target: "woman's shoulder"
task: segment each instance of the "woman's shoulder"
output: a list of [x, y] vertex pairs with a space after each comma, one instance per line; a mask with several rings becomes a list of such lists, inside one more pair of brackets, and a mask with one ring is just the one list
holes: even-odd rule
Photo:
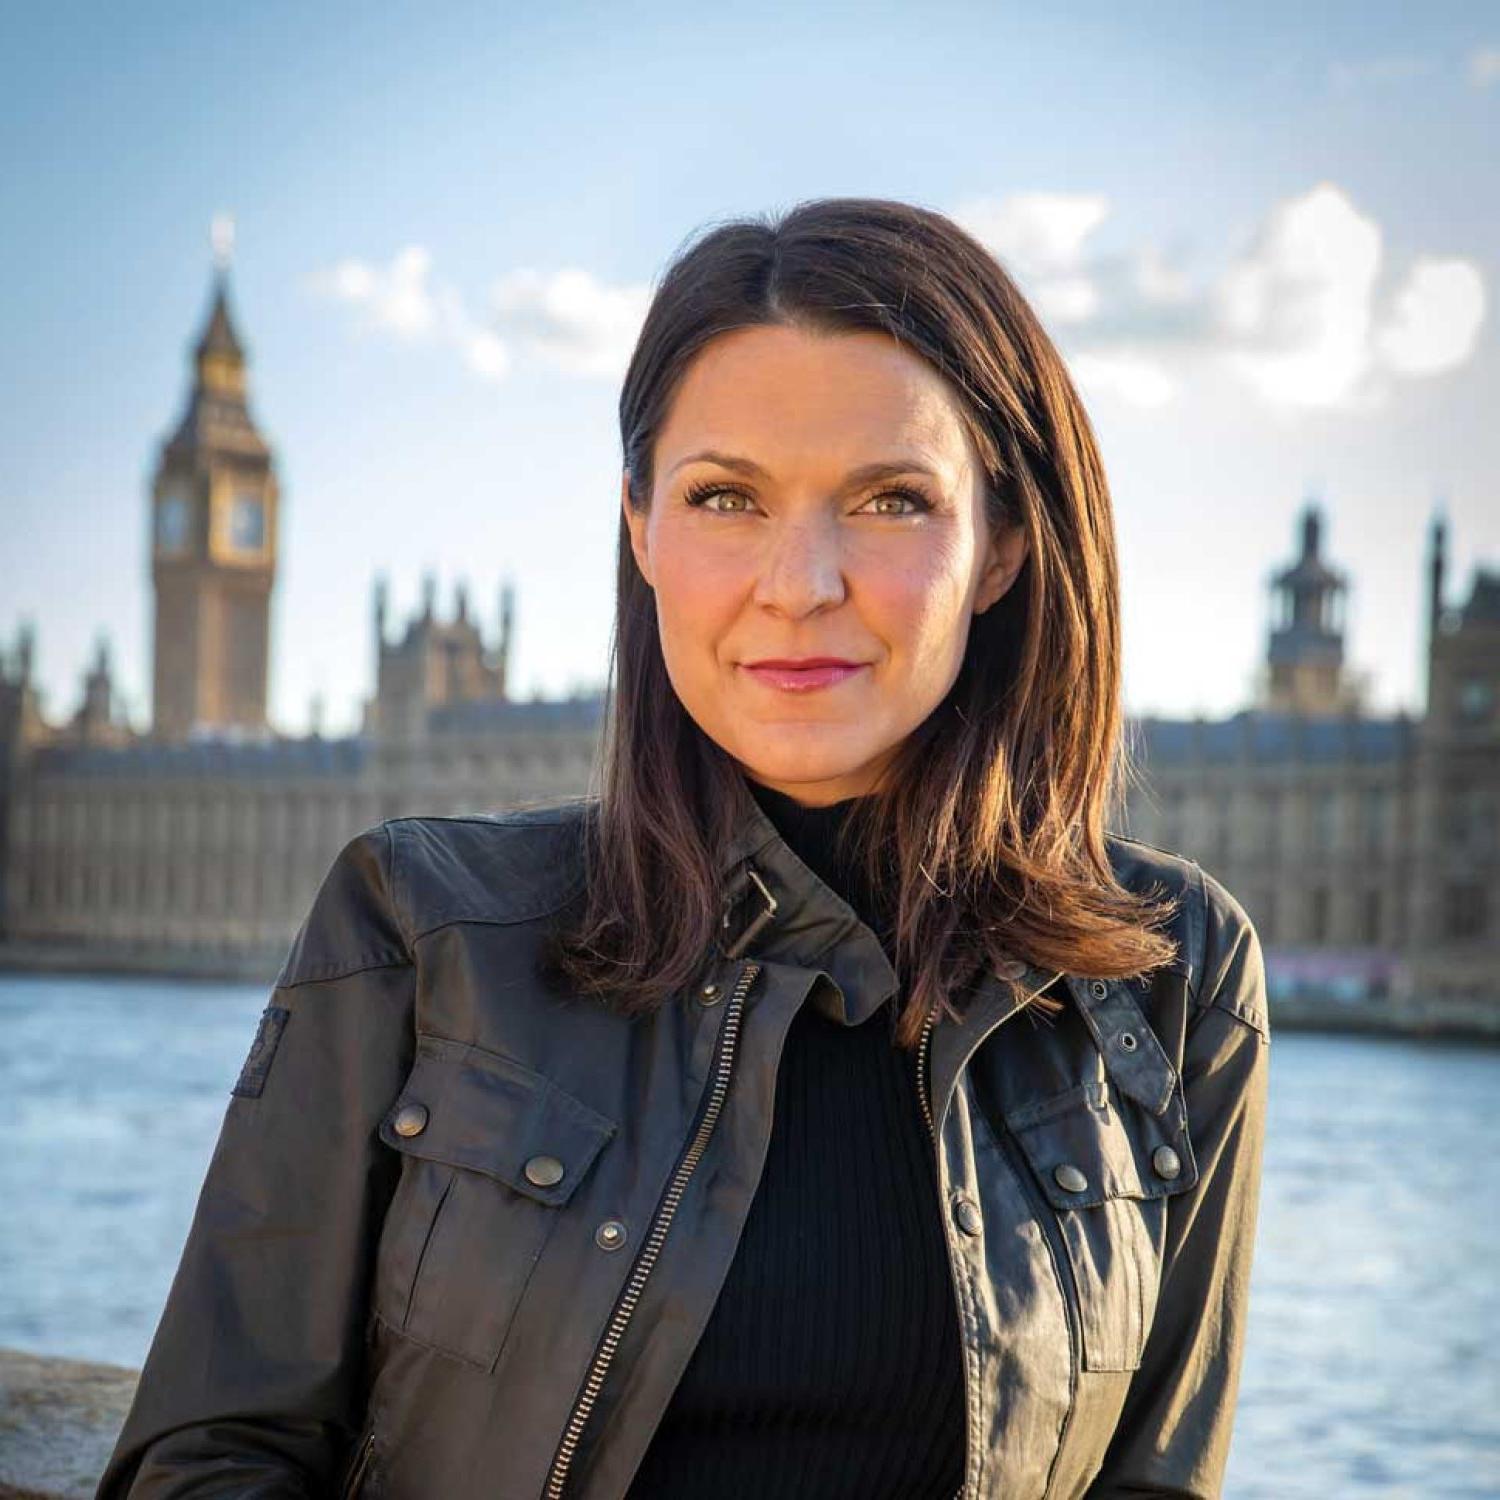
[[1116, 876], [1127, 889], [1145, 894], [1153, 890], [1177, 898], [1177, 909], [1169, 929], [1178, 942], [1178, 968], [1187, 978], [1189, 993], [1196, 1007], [1224, 1009], [1266, 1036], [1269, 1026], [1265, 997], [1264, 964], [1258, 934], [1243, 904], [1224, 882], [1189, 856], [1111, 831], [1105, 839]]
[[588, 799], [571, 798], [485, 814], [409, 817], [389, 820], [394, 894], [405, 916], [411, 942], [439, 926], [461, 919], [513, 923], [545, 916], [567, 902], [581, 887], [584, 820], [592, 804]]
[[282, 987], [410, 959], [416, 941], [439, 928], [458, 921], [518, 923], [548, 915], [573, 899], [583, 885], [582, 833], [593, 799], [568, 797], [484, 814], [398, 816], [364, 829], [346, 842], [327, 869], [275, 982]]

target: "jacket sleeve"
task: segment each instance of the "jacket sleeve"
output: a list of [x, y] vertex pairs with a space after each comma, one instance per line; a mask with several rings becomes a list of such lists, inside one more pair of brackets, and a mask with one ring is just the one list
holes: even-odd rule
[[1189, 1500], [1212, 1500], [1220, 1495], [1229, 1452], [1246, 1328], [1259, 1197], [1268, 1084], [1269, 1036], [1263, 956], [1257, 933], [1242, 907], [1220, 883], [1198, 869], [1205, 929], [1195, 1000], [1186, 1026], [1181, 1077], [1199, 1180], [1192, 1189], [1169, 1199], [1158, 1304], [1139, 1369], [1132, 1377], [1122, 1415], [1099, 1474], [1087, 1492], [1091, 1500], [1147, 1496]]
[[166, 1500], [170, 1497], [312, 1497], [335, 1493], [363, 1418], [363, 1358], [373, 1249], [399, 1168], [375, 1131], [409, 1070], [413, 1051], [414, 971], [392, 893], [392, 831], [386, 823], [353, 838], [336, 857], [297, 933], [229, 1102], [187, 1240], [130, 1410], [96, 1492], [96, 1500]]

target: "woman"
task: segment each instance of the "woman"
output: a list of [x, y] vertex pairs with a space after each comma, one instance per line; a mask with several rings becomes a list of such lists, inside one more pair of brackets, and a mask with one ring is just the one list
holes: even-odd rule
[[1042, 1497], [1218, 1494], [1226, 1461], [1244, 1333], [1260, 1168], [1269, 1040], [1260, 947], [1240, 904], [1194, 862], [1104, 831], [1123, 782], [1117, 573], [1110, 500], [1088, 420], [1058, 355], [1000, 265], [947, 218], [897, 202], [836, 198], [713, 229], [682, 251], [657, 290], [622, 390], [623, 487], [613, 676], [599, 794], [497, 816], [393, 819], [355, 838], [335, 860], [290, 952], [227, 1114], [178, 1275], [100, 1495], [481, 1497]]

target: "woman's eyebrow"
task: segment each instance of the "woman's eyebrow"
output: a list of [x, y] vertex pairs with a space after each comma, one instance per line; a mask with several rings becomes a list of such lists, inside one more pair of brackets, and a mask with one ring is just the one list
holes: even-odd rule
[[[940, 475], [926, 464], [913, 460], [881, 460], [858, 466], [847, 473], [843, 481], [843, 487], [850, 488], [875, 480], [913, 473], [922, 474], [934, 479], [941, 479]], [[736, 472], [767, 480], [772, 477], [764, 468], [750, 459], [710, 449], [706, 449], [689, 455], [678, 461], [669, 472], [673, 473], [693, 462], [711, 462]]]

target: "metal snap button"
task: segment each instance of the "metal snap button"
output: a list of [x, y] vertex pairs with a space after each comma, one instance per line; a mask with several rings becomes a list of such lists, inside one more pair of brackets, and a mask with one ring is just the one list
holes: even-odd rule
[[1001, 960], [996, 966], [996, 972], [999, 977], [1010, 980], [1019, 980], [1026, 974], [1027, 966], [1024, 961], [1013, 958]]
[[429, 1112], [426, 1106], [419, 1102], [412, 1102], [402, 1106], [393, 1118], [392, 1127], [396, 1134], [405, 1138], [413, 1137], [424, 1131], [429, 1119]]
[[710, 982], [703, 985], [699, 992], [699, 1002], [706, 1006], [716, 1003], [722, 997], [722, 988], [717, 982]]
[[596, 1243], [603, 1249], [610, 1251], [618, 1249], [626, 1243], [627, 1233], [626, 1226], [618, 1219], [607, 1219], [598, 1226], [595, 1232]]
[[960, 1229], [969, 1236], [978, 1236], [983, 1230], [983, 1220], [981, 1211], [973, 1199], [966, 1195], [960, 1195], [955, 1199], [953, 1208], [954, 1218]]
[[1095, 979], [1090, 984], [1090, 990], [1094, 998], [1101, 1000], [1107, 998], [1108, 992], [1108, 986], [1104, 981]]
[[1070, 1193], [1081, 1193], [1087, 1189], [1088, 1181], [1084, 1173], [1072, 1163], [1063, 1163], [1056, 1167], [1053, 1174], [1057, 1184]]
[[1181, 1162], [1179, 1155], [1171, 1146], [1163, 1145], [1155, 1149], [1152, 1159], [1154, 1168], [1158, 1175], [1165, 1179], [1171, 1179], [1180, 1174]]
[[1121, 1048], [1126, 1051], [1134, 1051], [1138, 1044], [1137, 1039], [1134, 1034], [1127, 1032], [1120, 1033], [1119, 1041]]
[[523, 1169], [526, 1178], [536, 1186], [553, 1186], [561, 1180], [564, 1174], [563, 1164], [555, 1157], [548, 1155], [537, 1155], [527, 1160]]

